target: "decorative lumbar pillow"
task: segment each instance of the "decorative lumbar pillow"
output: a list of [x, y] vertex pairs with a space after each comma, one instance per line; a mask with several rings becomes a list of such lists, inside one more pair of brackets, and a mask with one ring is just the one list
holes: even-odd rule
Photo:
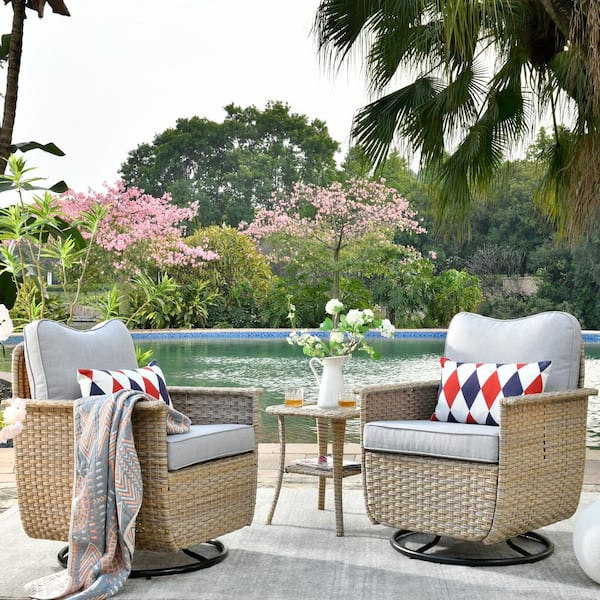
[[171, 403], [163, 373], [156, 361], [152, 361], [148, 366], [136, 369], [105, 370], [95, 369], [78, 369], [77, 377], [81, 390], [82, 397], [89, 396], [111, 394], [124, 389], [129, 390], [136, 390], [147, 394], [154, 398], [163, 400], [167, 405]]
[[552, 361], [542, 361], [531, 363], [478, 363], [456, 362], [444, 357], [440, 359], [442, 373], [436, 408], [431, 420], [486, 425], [499, 425], [500, 398], [543, 392]]

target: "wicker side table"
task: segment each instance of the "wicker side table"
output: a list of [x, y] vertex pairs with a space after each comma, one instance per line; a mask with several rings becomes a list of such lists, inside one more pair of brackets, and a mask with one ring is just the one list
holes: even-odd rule
[[[319, 480], [318, 497], [318, 510], [324, 510], [325, 500], [325, 485], [327, 477], [333, 479], [336, 526], [336, 536], [344, 536], [342, 497], [342, 481], [344, 477], [361, 474], [361, 463], [343, 461], [346, 420], [360, 418], [360, 408], [338, 408], [324, 409], [311, 404], [300, 407], [291, 407], [283, 405], [268, 406], [265, 411], [278, 417], [280, 448], [280, 458], [277, 483], [271, 508], [266, 523], [271, 524], [279, 497], [284, 473], [293, 473], [318, 476]], [[317, 420], [317, 436], [319, 457], [327, 456], [328, 431], [331, 424], [332, 440], [332, 449], [331, 460], [319, 461], [317, 457], [313, 461], [307, 460], [300, 460], [294, 461], [286, 467], [285, 462], [286, 441], [285, 436], [285, 417], [311, 417]]]

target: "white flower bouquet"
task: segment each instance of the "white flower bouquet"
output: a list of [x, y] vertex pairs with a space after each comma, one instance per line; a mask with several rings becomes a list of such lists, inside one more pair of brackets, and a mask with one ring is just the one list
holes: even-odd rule
[[[338, 299], [331, 299], [326, 304], [325, 311], [329, 315], [320, 325], [319, 330], [329, 332], [328, 339], [314, 335], [305, 330], [298, 332], [293, 330], [287, 339], [288, 343], [302, 347], [304, 355], [321, 358], [333, 356], [351, 355], [355, 351], [364, 351], [376, 360], [380, 357], [377, 351], [366, 342], [365, 335], [370, 329], [375, 329], [384, 337], [393, 337], [395, 330], [389, 319], [377, 319], [371, 309], [352, 309], [343, 314], [344, 306]], [[294, 308], [292, 304], [290, 311], [292, 318]]]

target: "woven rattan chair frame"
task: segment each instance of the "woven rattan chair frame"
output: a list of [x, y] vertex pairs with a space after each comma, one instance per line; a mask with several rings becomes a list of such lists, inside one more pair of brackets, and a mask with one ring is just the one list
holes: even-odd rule
[[[133, 418], [134, 439], [141, 467], [144, 488], [142, 506], [136, 522], [136, 549], [169, 552], [175, 552], [201, 543], [251, 524], [254, 514], [257, 484], [257, 447], [251, 452], [210, 461], [174, 471], [167, 469], [166, 411], [164, 403], [142, 401], [135, 406]], [[24, 530], [30, 537], [53, 540], [67, 540], [71, 516], [71, 500], [74, 467], [73, 400], [31, 400], [22, 343], [15, 347], [12, 357], [13, 396], [27, 399], [27, 415], [23, 431], [15, 440], [15, 469], [18, 505]], [[174, 407], [189, 416], [193, 424], [234, 423], [253, 425], [258, 440], [258, 402], [262, 389], [170, 387], [169, 391]]]
[[[459, 460], [362, 450], [364, 490], [368, 515], [371, 521], [400, 529], [487, 544], [493, 544], [570, 517], [577, 509], [583, 482], [588, 395], [595, 395], [596, 390], [583, 388], [584, 374], [584, 358], [582, 345], [579, 387], [574, 390], [505, 398], [501, 402], [498, 465]], [[365, 387], [361, 392], [361, 432], [368, 421], [430, 419], [436, 405], [439, 382]]]

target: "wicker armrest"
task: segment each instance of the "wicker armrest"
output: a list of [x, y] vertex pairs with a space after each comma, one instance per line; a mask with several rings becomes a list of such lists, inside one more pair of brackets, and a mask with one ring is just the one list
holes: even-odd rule
[[557, 448], [557, 460], [560, 454], [573, 446], [579, 448], [578, 452], [584, 452], [588, 397], [596, 394], [598, 390], [587, 388], [579, 388], [573, 390], [543, 393], [504, 398], [500, 400], [500, 461], [527, 462], [532, 458], [526, 454], [528, 450], [531, 454], [533, 449], [547, 457], [547, 453]]
[[236, 423], [258, 426], [259, 398], [263, 391], [259, 388], [251, 388], [183, 387], [168, 387], [171, 399], [175, 408], [188, 416], [194, 424]]
[[498, 475], [498, 489], [503, 491], [498, 494], [493, 525], [486, 539], [491, 543], [503, 540], [525, 530], [536, 529], [571, 516], [577, 507], [583, 482], [588, 396], [595, 394], [596, 390], [582, 388], [573, 390], [504, 398], [500, 402], [500, 427]]
[[401, 384], [394, 384], [379, 386], [369, 386], [360, 389], [361, 403], [361, 426], [370, 421], [387, 420], [406, 420], [429, 419], [433, 413], [436, 405], [439, 386], [439, 381], [430, 381]]
[[[32, 418], [33, 415], [48, 414], [56, 412], [68, 415], [72, 418], [73, 408], [75, 400], [59, 400], [55, 399], [51, 400], [24, 399], [27, 411], [27, 418]], [[136, 404], [135, 410], [150, 411], [161, 411], [162, 405], [156, 401], [148, 400], [143, 400]], [[163, 410], [161, 412], [167, 412]]]
[[[70, 439], [73, 435], [73, 414], [74, 400], [47, 400], [25, 399], [27, 414], [25, 420], [23, 433], [39, 432], [44, 442], [39, 444], [41, 453], [45, 451], [44, 447], [49, 446], [48, 432], [51, 428], [62, 431], [58, 436], [58, 445], [63, 446], [65, 443], [64, 434]], [[165, 429], [166, 413], [164, 403], [153, 401], [141, 401], [136, 404], [134, 411], [134, 421], [147, 418], [152, 415], [153, 420], [160, 423], [161, 430]]]

